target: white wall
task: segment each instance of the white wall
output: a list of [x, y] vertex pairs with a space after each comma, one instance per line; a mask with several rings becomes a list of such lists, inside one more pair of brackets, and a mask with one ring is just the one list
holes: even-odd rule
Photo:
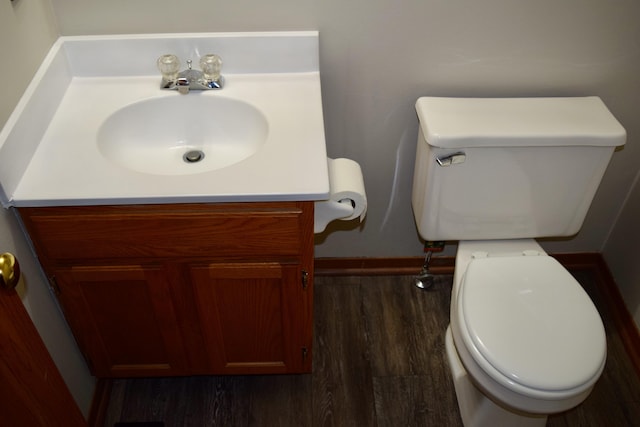
[[[59, 370], [83, 413], [87, 416], [90, 406], [96, 380], [91, 376], [62, 315], [30, 250], [13, 214], [9, 211], [0, 208], [0, 252], [10, 251], [15, 254], [20, 263], [22, 274], [18, 290], [24, 304]], [[45, 55], [57, 36], [57, 28], [49, 2], [45, 0], [18, 0], [13, 3], [6, 1], [0, 2], [0, 50], [2, 57], [0, 72], [0, 79], [3, 83], [0, 101], [0, 126], [3, 126]]]
[[544, 243], [547, 250], [559, 252], [600, 251], [631, 184], [640, 156], [636, 141], [640, 138], [640, 124], [634, 118], [640, 93], [637, 77], [640, 73], [640, 3], [630, 0], [611, 2], [604, 0], [542, 0], [538, 1], [510, 0], [418, 0], [241, 0], [237, 1], [189, 0], [179, 2], [164, 0], [52, 0], [62, 35], [119, 33], [319, 29], [321, 36], [321, 70], [328, 151], [330, 156], [356, 159], [363, 167], [370, 205], [365, 225], [335, 223], [317, 241], [316, 256], [420, 256], [422, 249], [411, 215], [410, 191], [417, 126], [413, 105], [419, 95], [515, 96], [520, 95], [600, 95], [630, 133], [629, 145], [614, 158], [582, 231], [576, 238]]

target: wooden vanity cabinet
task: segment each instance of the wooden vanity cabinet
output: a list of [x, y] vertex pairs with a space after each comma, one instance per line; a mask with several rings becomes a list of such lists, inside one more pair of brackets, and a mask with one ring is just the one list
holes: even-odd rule
[[313, 202], [280, 202], [273, 203], [176, 204], [160, 205], [89, 206], [18, 208], [19, 212], [79, 345], [94, 375], [102, 377], [162, 376], [210, 374], [262, 374], [311, 372], [313, 269]]

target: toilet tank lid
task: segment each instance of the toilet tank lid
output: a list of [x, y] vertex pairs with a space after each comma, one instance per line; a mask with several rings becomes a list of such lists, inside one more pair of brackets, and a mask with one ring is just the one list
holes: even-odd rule
[[449, 148], [525, 146], [619, 146], [624, 144], [626, 139], [626, 131], [607, 108], [601, 99], [595, 96], [582, 97], [500, 98], [472, 98], [420, 97], [416, 103], [416, 109], [423, 134], [428, 144], [436, 147]]

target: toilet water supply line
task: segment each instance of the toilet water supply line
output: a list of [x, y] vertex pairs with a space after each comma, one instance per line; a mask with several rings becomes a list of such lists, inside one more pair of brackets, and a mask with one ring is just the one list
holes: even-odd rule
[[445, 241], [425, 241], [424, 247], [425, 257], [421, 271], [414, 278], [414, 285], [420, 289], [427, 290], [433, 286], [434, 282], [434, 275], [430, 273], [429, 266], [433, 252], [440, 252], [444, 251]]

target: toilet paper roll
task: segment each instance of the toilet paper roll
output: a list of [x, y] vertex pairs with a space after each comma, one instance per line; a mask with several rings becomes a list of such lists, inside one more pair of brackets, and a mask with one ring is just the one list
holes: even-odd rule
[[334, 220], [350, 220], [358, 218], [362, 221], [366, 215], [367, 207], [367, 202], [362, 171], [359, 164], [352, 160], [344, 158], [333, 159], [327, 158], [330, 187], [330, 196], [328, 200], [320, 201], [315, 202], [314, 229], [314, 233], [319, 233], [325, 230], [328, 223]]

